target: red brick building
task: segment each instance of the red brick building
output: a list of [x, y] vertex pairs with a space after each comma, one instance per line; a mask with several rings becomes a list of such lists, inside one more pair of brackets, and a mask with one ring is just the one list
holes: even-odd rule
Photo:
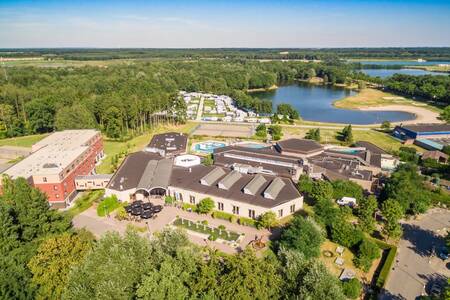
[[95, 174], [95, 164], [104, 156], [102, 136], [100, 132], [95, 130], [65, 130], [67, 131], [56, 132], [42, 140], [32, 146], [32, 153], [24, 159], [3, 172], [12, 178], [24, 177], [34, 186], [38, 188], [47, 194], [51, 206], [59, 208], [64, 207], [76, 196], [75, 177], [81, 175]]

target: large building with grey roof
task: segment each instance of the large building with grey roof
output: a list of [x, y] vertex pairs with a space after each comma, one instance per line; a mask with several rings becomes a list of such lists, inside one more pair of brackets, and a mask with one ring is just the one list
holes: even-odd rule
[[160, 154], [161, 156], [170, 157], [186, 153], [187, 149], [187, 139], [188, 141], [187, 135], [182, 133], [172, 132], [166, 132], [168, 133], [156, 134], [152, 137], [150, 142], [145, 149], [145, 151]]

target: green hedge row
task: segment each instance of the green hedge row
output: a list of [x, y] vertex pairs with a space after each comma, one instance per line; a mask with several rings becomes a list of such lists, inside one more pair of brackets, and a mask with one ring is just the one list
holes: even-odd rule
[[236, 221], [236, 217], [235, 215], [224, 212], [219, 211], [215, 211], [210, 215], [214, 218], [216, 218], [226, 220], [232, 222], [232, 223]]
[[380, 289], [384, 287], [385, 283], [392, 268], [393, 263], [394, 263], [397, 251], [397, 247], [394, 245], [392, 245], [376, 239], [372, 239], [381, 249], [389, 251], [384, 263], [379, 273], [378, 277], [376, 281], [376, 287]]

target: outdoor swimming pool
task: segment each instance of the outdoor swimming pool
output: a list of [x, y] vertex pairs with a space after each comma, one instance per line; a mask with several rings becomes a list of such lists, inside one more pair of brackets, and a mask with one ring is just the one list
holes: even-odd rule
[[192, 146], [193, 151], [206, 154], [210, 154], [214, 152], [214, 149], [221, 148], [226, 146], [228, 145], [224, 142], [214, 141], [208, 141], [204, 142], [201, 142], [197, 143]]

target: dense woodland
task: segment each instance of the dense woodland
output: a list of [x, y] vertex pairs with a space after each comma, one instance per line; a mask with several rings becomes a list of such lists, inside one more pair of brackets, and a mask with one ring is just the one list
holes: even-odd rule
[[330, 83], [345, 83], [353, 72], [350, 67], [342, 63], [326, 64], [291, 62], [259, 62], [237, 61], [230, 62], [216, 61], [194, 61], [190, 62], [172, 61], [160, 61], [156, 62], [138, 62], [130, 64], [119, 64], [106, 67], [54, 68], [40, 68], [26, 67], [5, 69], [5, 75], [0, 78], [0, 121], [3, 128], [3, 135], [8, 137], [35, 133], [47, 132], [56, 129], [98, 127], [102, 129], [112, 137], [117, 137], [131, 132], [142, 131], [149, 126], [157, 113], [166, 112], [165, 116], [173, 117], [178, 121], [184, 121], [184, 102], [177, 98], [178, 90], [195, 91], [203, 91], [229, 95], [236, 99], [238, 106], [261, 113], [269, 113], [273, 111], [271, 102], [253, 97], [247, 93], [248, 89], [268, 88], [273, 85], [298, 79], [307, 79], [318, 76]]

